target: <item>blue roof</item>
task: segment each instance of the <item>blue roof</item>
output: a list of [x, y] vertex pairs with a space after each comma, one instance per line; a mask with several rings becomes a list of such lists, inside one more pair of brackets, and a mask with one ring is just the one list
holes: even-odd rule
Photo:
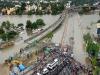
[[21, 71], [25, 70], [25, 66], [22, 64], [21, 64], [18, 66], [20, 70]]

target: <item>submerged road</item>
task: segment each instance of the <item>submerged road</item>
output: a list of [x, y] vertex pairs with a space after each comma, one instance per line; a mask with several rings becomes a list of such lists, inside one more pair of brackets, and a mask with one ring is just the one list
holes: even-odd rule
[[[54, 33], [54, 37], [52, 39], [53, 42], [56, 43], [61, 43], [61, 38], [62, 40], [63, 32], [66, 24], [66, 31], [64, 35], [64, 40], [63, 44], [67, 44], [73, 46], [73, 54], [75, 59], [81, 63], [85, 65], [86, 63], [85, 64], [85, 59], [87, 56], [87, 55], [84, 49], [83, 44], [84, 40], [83, 42], [83, 35], [82, 30], [80, 26], [80, 24], [78, 20], [79, 15], [76, 13], [69, 13], [69, 14], [68, 18], [67, 16], [63, 23], [62, 27], [58, 29], [58, 31]], [[72, 40], [70, 39], [73, 38]], [[67, 21], [68, 19], [68, 23]]]

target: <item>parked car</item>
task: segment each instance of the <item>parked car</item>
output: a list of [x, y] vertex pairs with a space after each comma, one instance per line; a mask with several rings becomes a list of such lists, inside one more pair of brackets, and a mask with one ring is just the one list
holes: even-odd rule
[[47, 74], [49, 71], [46, 67], [43, 69], [43, 74]]
[[37, 73], [37, 75], [41, 75], [43, 74]]

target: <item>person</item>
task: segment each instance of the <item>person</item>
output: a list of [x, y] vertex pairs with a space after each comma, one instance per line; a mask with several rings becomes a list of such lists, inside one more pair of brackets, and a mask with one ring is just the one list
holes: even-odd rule
[[20, 52], [21, 55], [23, 51], [23, 50], [21, 47]]

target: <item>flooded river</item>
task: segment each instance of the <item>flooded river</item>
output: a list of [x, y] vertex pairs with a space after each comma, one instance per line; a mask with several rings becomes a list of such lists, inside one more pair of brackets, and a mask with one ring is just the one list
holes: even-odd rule
[[[73, 48], [74, 48], [73, 50], [74, 58], [83, 64], [85, 64], [85, 59], [87, 56], [87, 55], [84, 49], [83, 44], [83, 34], [87, 32], [88, 31], [90, 30], [87, 30], [87, 26], [88, 26], [92, 29], [91, 30], [90, 32], [96, 34], [96, 27], [95, 23], [100, 19], [100, 16], [98, 14], [84, 15], [80, 16], [76, 13], [73, 13], [75, 14], [71, 14], [73, 15], [65, 19], [65, 21], [61, 27], [61, 28], [58, 29], [54, 34], [53, 39], [52, 37], [52, 42], [57, 43], [61, 43], [61, 39], [63, 34], [64, 28], [65, 26], [63, 25], [67, 25], [66, 30], [65, 38], [64, 39], [64, 43], [69, 44], [70, 44], [70, 38], [73, 37], [74, 37], [74, 43]], [[46, 24], [45, 28], [46, 27], [47, 27], [54, 23], [59, 17], [61, 15], [53, 16], [49, 15], [39, 16], [34, 16], [36, 15], [30, 16], [25, 15], [21, 16], [9, 16], [5, 15], [7, 16], [0, 16], [0, 24], [4, 21], [9, 20], [10, 22], [15, 24], [16, 25], [20, 23], [23, 23], [25, 27], [25, 25], [27, 20], [31, 20], [32, 22], [37, 21], [35, 20], [39, 18], [43, 19]], [[19, 52], [19, 49], [25, 47], [27, 44], [24, 43], [23, 40], [20, 39], [16, 41], [14, 46], [8, 49], [0, 50], [0, 63], [1, 65], [4, 61], [6, 59], [10, 56], [14, 56], [13, 55], [17, 53], [15, 52]], [[25, 33], [21, 36], [23, 36], [25, 40], [27, 37], [26, 33]], [[1, 67], [0, 71], [2, 71], [3, 73], [1, 66], [0, 69]], [[68, 19], [68, 23], [66, 22]], [[92, 24], [94, 25], [91, 25]], [[5, 70], [4, 71], [5, 73]]]
[[[82, 42], [83, 40], [82, 35], [83, 37], [82, 33], [87, 31], [86, 27], [91, 25], [91, 23], [93, 23], [97, 22], [98, 18], [99, 20], [100, 18], [98, 14], [84, 15], [80, 16], [77, 14], [71, 14], [74, 15], [69, 18], [68, 19], [68, 25], [66, 31], [67, 32], [66, 35], [65, 40], [64, 42], [68, 44], [70, 44], [70, 40], [69, 42], [70, 37], [73, 37], [77, 39], [74, 39], [75, 43], [76, 42], [74, 46], [75, 50], [74, 51], [74, 55], [77, 60], [81, 60], [81, 58], [84, 58], [81, 55], [83, 54], [84, 57], [83, 49], [85, 49], [81, 46], [83, 46], [83, 42]], [[4, 21], [9, 20], [10, 22], [15, 24], [16, 25], [20, 23], [23, 23], [25, 27], [26, 23], [27, 22], [25, 21], [30, 20], [33, 22], [40, 18], [43, 19], [46, 24], [45, 28], [46, 27], [47, 27], [54, 23], [59, 17], [61, 15], [54, 16], [50, 15], [38, 16], [32, 15], [34, 16], [29, 16], [25, 15], [21, 16], [10, 16], [6, 15], [4, 16], [0, 16], [0, 24]], [[0, 50], [0, 63], [3, 63], [5, 59], [9, 57], [9, 56], [13, 56], [17, 51], [18, 53], [19, 49], [25, 47], [27, 44], [24, 43], [23, 40], [19, 39], [20, 40], [16, 41], [14, 46], [8, 49]], [[54, 38], [53, 36], [52, 42], [56, 43], [60, 43], [61, 42], [61, 38], [63, 33], [65, 23], [66, 25], [67, 23], [65, 22], [58, 31], [54, 33]], [[96, 25], [93, 25], [92, 28], [93, 32], [96, 33]], [[26, 37], [29, 38], [26, 35], [26, 33], [23, 34], [24, 39], [26, 39]], [[78, 42], [80, 44], [80, 49], [78, 45], [77, 47], [76, 45], [77, 45]], [[80, 52], [81, 52], [80, 54], [78, 50], [77, 52], [77, 50], [81, 49]], [[79, 39], [76, 38], [80, 37]], [[77, 26], [80, 25], [80, 27]], [[83, 63], [83, 60], [82, 61]]]
[[[55, 22], [56, 21], [57, 21], [60, 15], [55, 16], [49, 15], [37, 16], [39, 15], [35, 16], [37, 15], [29, 16], [25, 15], [19, 16], [15, 15], [17, 16], [6, 15], [4, 16], [0, 16], [0, 26], [3, 21], [8, 21], [6, 20], [10, 21], [10, 22], [15, 24], [16, 25], [20, 24], [18, 23], [23, 23], [25, 27], [26, 23], [26, 21], [29, 20], [33, 21], [32, 22], [36, 21], [36, 20], [41, 18], [42, 19], [43, 19], [46, 25], [44, 28], [48, 27], [49, 26]], [[25, 32], [25, 31], [19, 36], [23, 37], [23, 40], [19, 38], [15, 43], [16, 44], [12, 47], [7, 49], [1, 50], [0, 51], [0, 63], [3, 63], [5, 59], [9, 57], [10, 56], [14, 56], [12, 55], [16, 54], [16, 52], [19, 52], [20, 48], [22, 48], [26, 46], [28, 44], [24, 43], [24, 40], [28, 38], [29, 36], [28, 37], [26, 33]]]

